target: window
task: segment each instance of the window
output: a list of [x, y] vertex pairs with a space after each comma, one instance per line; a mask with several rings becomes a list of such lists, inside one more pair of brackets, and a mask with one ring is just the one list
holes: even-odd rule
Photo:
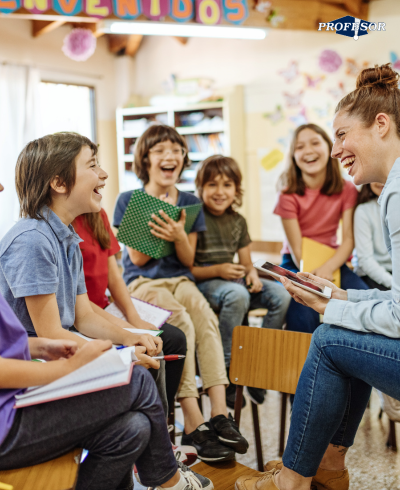
[[76, 132], [85, 136], [96, 142], [95, 93], [94, 88], [88, 86], [68, 84], [48, 82], [40, 82], [40, 100], [41, 126], [43, 135], [64, 131]]

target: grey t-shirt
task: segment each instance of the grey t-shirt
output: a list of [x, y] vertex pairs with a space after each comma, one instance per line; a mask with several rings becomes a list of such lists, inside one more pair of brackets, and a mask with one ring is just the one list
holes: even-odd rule
[[205, 219], [207, 230], [198, 234], [195, 262], [195, 266], [202, 266], [226, 263], [232, 263], [235, 253], [240, 249], [248, 245], [251, 241], [248, 233], [247, 224], [245, 218], [237, 212], [231, 213], [226, 212], [220, 216], [216, 216], [212, 214], [204, 207]]
[[45, 206], [42, 211], [43, 215], [46, 219], [39, 220], [28, 218], [19, 220], [0, 241], [0, 291], [30, 336], [37, 336], [26, 306], [25, 297], [38, 295], [55, 293], [59, 310], [62, 327], [68, 329], [74, 325], [76, 296], [86, 293], [85, 279], [83, 269], [83, 260], [79, 245], [82, 240], [75, 232], [72, 225], [66, 226], [54, 212]]

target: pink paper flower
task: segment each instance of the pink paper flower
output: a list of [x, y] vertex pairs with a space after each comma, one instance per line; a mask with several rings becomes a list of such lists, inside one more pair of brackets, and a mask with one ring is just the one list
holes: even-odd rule
[[66, 56], [75, 61], [85, 61], [95, 53], [97, 39], [89, 29], [77, 28], [71, 31], [64, 39], [62, 50]]
[[322, 51], [319, 58], [319, 65], [322, 70], [326, 72], [331, 73], [337, 71], [342, 64], [342, 59], [339, 54], [335, 51], [326, 49]]

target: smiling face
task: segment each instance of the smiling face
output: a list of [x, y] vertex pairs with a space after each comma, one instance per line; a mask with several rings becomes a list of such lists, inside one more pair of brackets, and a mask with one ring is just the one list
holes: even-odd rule
[[217, 216], [222, 215], [233, 203], [237, 194], [237, 190], [234, 181], [224, 174], [219, 174], [212, 179], [205, 183], [202, 189], [202, 199], [207, 209], [213, 214]]
[[381, 146], [381, 140], [377, 127], [374, 123], [369, 129], [365, 127], [360, 119], [354, 116], [350, 116], [343, 110], [337, 113], [334, 119], [333, 128], [335, 137], [334, 144], [332, 151], [332, 157], [339, 159], [343, 167], [353, 179], [355, 184], [358, 185], [374, 182], [380, 182], [384, 183], [384, 177], [382, 175], [382, 167], [375, 163], [382, 161]]
[[185, 150], [178, 143], [174, 143], [169, 140], [165, 141], [159, 142], [150, 149], [148, 155], [150, 165], [148, 169], [149, 181], [153, 186], [155, 184], [161, 188], [167, 188], [174, 185], [179, 179], [184, 163]]
[[78, 215], [93, 212], [99, 212], [101, 209], [101, 202], [102, 198], [101, 191], [105, 185], [105, 181], [108, 177], [107, 173], [99, 167], [96, 156], [88, 146], [83, 146], [80, 152], [75, 159], [76, 165], [76, 175], [75, 184], [71, 191], [71, 193], [67, 199], [72, 204]]
[[309, 128], [307, 128], [300, 131], [297, 137], [294, 149], [294, 159], [301, 172], [310, 176], [314, 176], [326, 172], [326, 168], [329, 160], [329, 148], [328, 144], [321, 135]]

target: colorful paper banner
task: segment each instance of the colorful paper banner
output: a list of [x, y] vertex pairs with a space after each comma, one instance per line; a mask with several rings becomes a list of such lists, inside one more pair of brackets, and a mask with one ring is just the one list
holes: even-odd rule
[[196, 22], [207, 25], [215, 25], [220, 23], [222, 18], [222, 4], [221, 0], [196, 0]]

